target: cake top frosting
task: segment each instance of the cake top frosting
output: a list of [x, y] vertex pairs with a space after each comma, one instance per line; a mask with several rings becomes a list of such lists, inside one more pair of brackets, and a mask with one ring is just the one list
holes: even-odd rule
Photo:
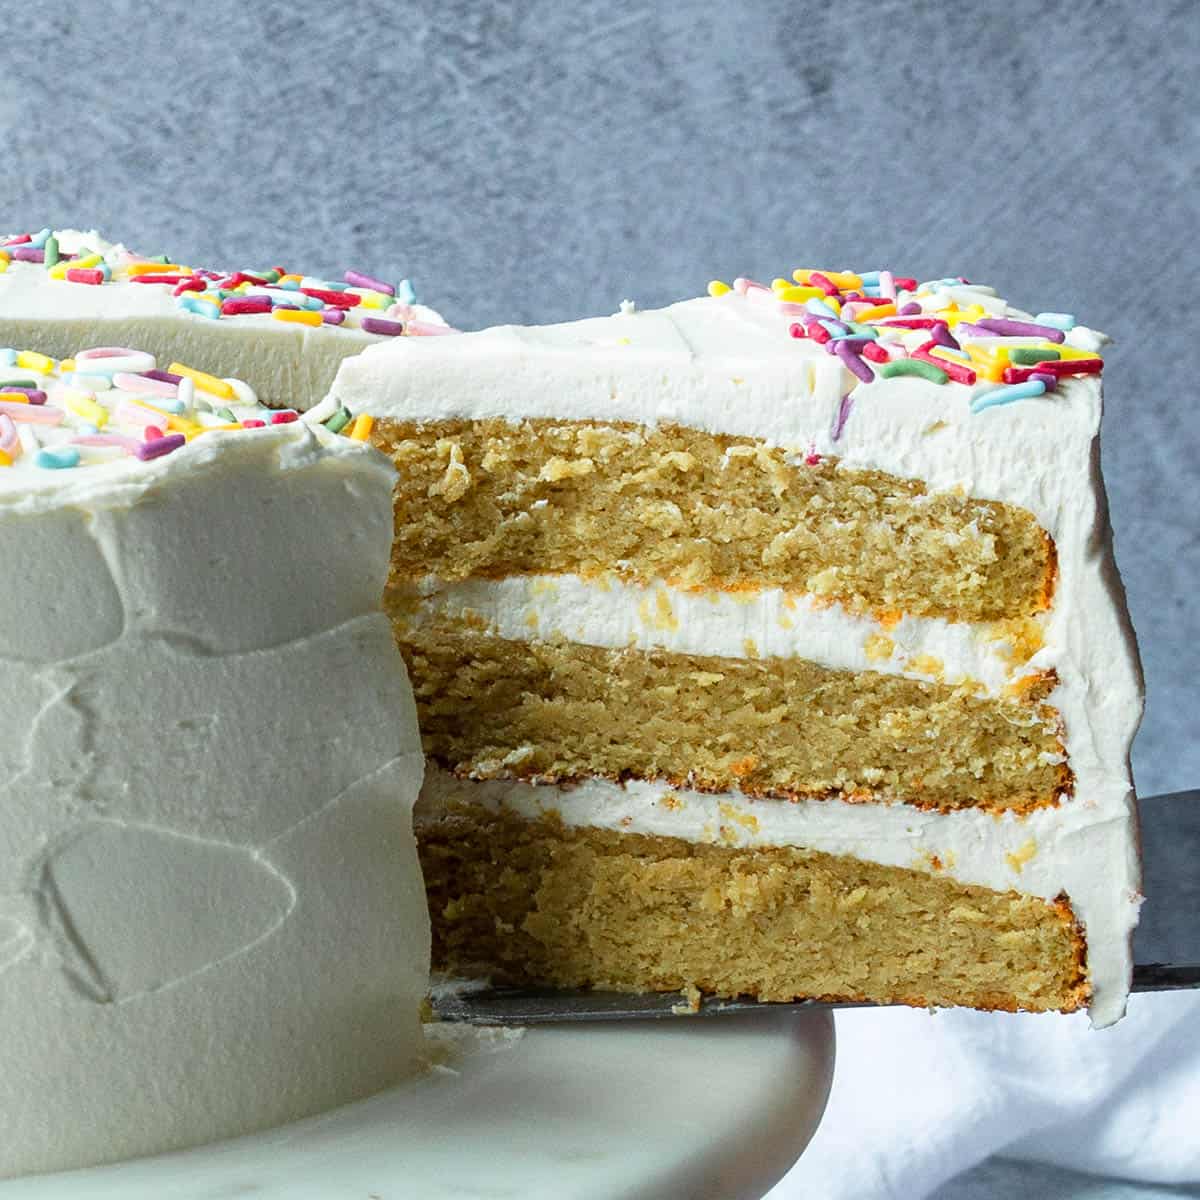
[[294, 409], [277, 410], [262, 406], [250, 386], [237, 378], [219, 378], [175, 361], [160, 369], [154, 355], [125, 347], [101, 347], [79, 351], [72, 359], [56, 360], [35, 350], [0, 349], [0, 496], [13, 497], [59, 489], [66, 474], [105, 477], [180, 454], [188, 445], [202, 441], [216, 448], [228, 434], [247, 435], [300, 423], [308, 432], [320, 429], [323, 442], [332, 446], [338, 433], [354, 442], [365, 442], [373, 423], [369, 415], [355, 416], [329, 401], [301, 414]]
[[[25, 317], [57, 316], [70, 294], [70, 304], [102, 315], [114, 305], [113, 290], [121, 290], [123, 302], [146, 315], [167, 306], [202, 320], [272, 320], [328, 330], [357, 331], [382, 338], [444, 334], [452, 331], [435, 311], [418, 304], [414, 287], [408, 278], [392, 283], [356, 270], [346, 270], [341, 280], [327, 280], [293, 272], [277, 265], [240, 270], [217, 270], [181, 264], [164, 255], [144, 255], [108, 241], [94, 231], [56, 230], [46, 227], [37, 232], [16, 234], [0, 239], [0, 292], [16, 289], [10, 300]], [[60, 285], [44, 292], [39, 285], [44, 281]]]

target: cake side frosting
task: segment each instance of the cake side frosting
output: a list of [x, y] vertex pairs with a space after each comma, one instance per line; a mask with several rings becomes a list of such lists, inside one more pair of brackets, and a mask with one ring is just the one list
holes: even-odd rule
[[[1032, 512], [1058, 551], [1053, 602], [1037, 619], [1041, 644], [1025, 669], [1053, 672], [1057, 683], [1048, 701], [1061, 715], [1075, 790], [1058, 808], [1036, 813], [1041, 879], [1071, 880], [1071, 902], [1088, 936], [1093, 1021], [1105, 1025], [1122, 1013], [1130, 969], [1129, 939], [1140, 899], [1128, 750], [1141, 713], [1141, 684], [1134, 642], [1113, 560], [1098, 458], [1102, 336], [1058, 312], [1030, 316], [985, 289], [958, 279], [891, 282], [891, 297], [880, 277], [802, 272], [769, 288], [747, 281], [659, 311], [633, 312], [556, 326], [486, 330], [446, 344], [407, 344], [373, 348], [340, 369], [331, 394], [340, 402], [360, 405], [383, 421], [430, 423], [459, 420], [622, 422], [646, 426], [678, 425], [784, 447], [798, 463], [827, 461], [925, 482], [930, 493], [955, 491]], [[666, 586], [614, 585], [608, 597], [570, 576], [552, 581], [569, 600], [517, 594], [538, 580], [427, 582], [410, 619], [419, 621], [440, 610], [471, 611], [508, 637], [537, 639], [544, 620], [565, 638], [614, 644], [625, 635], [653, 645], [731, 642], [731, 629], [712, 629], [745, 601], [744, 629], [782, 607], [783, 597], [719, 595], [710, 618], [703, 587], [686, 597]], [[791, 631], [772, 630], [764, 642], [813, 649], [841, 665], [860, 665], [867, 637], [880, 631], [858, 622], [857, 647], [835, 644], [859, 619], [796, 596]], [[1012, 670], [976, 639], [978, 628], [919, 623], [915, 646], [937, 643], [946, 677], [970, 676], [1001, 687]], [[1013, 838], [994, 829], [994, 817], [980, 813], [923, 816], [932, 823], [957, 820], [979, 852], [955, 854], [955, 862], [990, 861], [989, 875], [1023, 891], [1035, 877], [1008, 870]], [[922, 675], [902, 658], [873, 668]], [[1094, 843], [1101, 868], [1094, 881], [1084, 869]], [[587, 604], [573, 623], [570, 600]], [[523, 612], [523, 633], [509, 604]], [[797, 824], [787, 836], [808, 836]]]
[[144, 462], [134, 454], [69, 468], [0, 467], [0, 547], [13, 614], [0, 633], [0, 695], [10, 719], [0, 758], [0, 1016], [9, 1037], [0, 1089], [0, 1175], [51, 1170], [154, 1153], [264, 1128], [376, 1092], [422, 1065], [420, 1009], [428, 985], [428, 917], [409, 819], [424, 770], [411, 692], [378, 598], [387, 572], [393, 470], [373, 449], [302, 420], [199, 434]]

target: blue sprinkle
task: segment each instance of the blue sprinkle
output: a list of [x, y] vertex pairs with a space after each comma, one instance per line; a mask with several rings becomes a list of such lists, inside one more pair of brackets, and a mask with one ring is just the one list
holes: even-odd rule
[[1018, 384], [1003, 385], [978, 394], [971, 399], [970, 407], [971, 413], [978, 413], [988, 408], [1042, 395], [1046, 390], [1045, 382], [1031, 379]]
[[845, 325], [836, 320], [819, 320], [818, 324], [830, 334], [831, 340], [847, 336], [850, 336], [849, 331]]
[[210, 319], [219, 319], [221, 314], [218, 307], [210, 303], [194, 299], [186, 293], [177, 299], [176, 303], [179, 308]]
[[415, 304], [417, 300], [416, 292], [412, 283], [409, 279], [405, 278], [400, 280], [396, 287], [396, 298], [397, 302], [410, 305]]
[[0, 349], [0, 365], [10, 366], [15, 365], [17, 357], [17, 353], [14, 349], [8, 348]]
[[34, 461], [36, 466], [48, 469], [64, 469], [76, 467], [80, 460], [80, 452], [77, 448], [69, 446], [55, 448], [44, 448], [38, 451]]
[[1049, 326], [1066, 331], [1072, 330], [1077, 323], [1075, 315], [1067, 313], [1044, 312], [1037, 314], [1034, 318], [1035, 323]]
[[868, 272], [862, 272], [858, 273], [862, 281], [865, 286], [879, 286], [881, 271], [870, 271]]
[[185, 405], [183, 401], [176, 398], [154, 394], [138, 396], [139, 402], [147, 406], [172, 415], [181, 415], [185, 410]]
[[805, 302], [805, 308], [811, 313], [819, 317], [828, 317], [836, 320], [838, 315], [833, 308], [823, 301], [816, 298], [811, 298]]
[[317, 298], [308, 296], [300, 292], [298, 285], [291, 288], [284, 288], [277, 286], [259, 289], [248, 294], [267, 294], [275, 305], [284, 305], [313, 310], [319, 310], [324, 307], [323, 302]]
[[49, 226], [41, 230], [36, 234], [34, 234], [31, 241], [25, 244], [31, 248], [44, 248], [46, 242], [53, 232]]
[[281, 279], [272, 286], [282, 289], [292, 291], [300, 291], [300, 282], [288, 279]]

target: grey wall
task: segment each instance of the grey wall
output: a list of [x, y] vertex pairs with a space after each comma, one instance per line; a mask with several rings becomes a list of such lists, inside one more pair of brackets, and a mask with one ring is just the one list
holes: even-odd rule
[[1195, 3], [809, 4], [788, 0], [714, 4], [533, 0], [527, 3], [369, 2], [27, 3], [0, 0], [9, 47], [0, 76], [0, 229], [91, 223], [145, 251], [231, 266], [283, 261], [320, 274], [347, 266], [416, 278], [424, 296], [459, 324], [561, 319], [610, 310], [625, 295], [647, 306], [699, 292], [711, 276], [771, 276], [795, 265], [884, 266], [923, 277], [962, 272], [1033, 308], [1070, 309], [1120, 339], [1110, 358], [1104, 453], [1121, 561], [1146, 662], [1150, 701], [1136, 760], [1143, 791], [1200, 785], [1196, 676], [1200, 660], [1197, 395], [1183, 325], [1200, 299], [1197, 257], [1197, 128], [1193, 84], [1199, 42]]

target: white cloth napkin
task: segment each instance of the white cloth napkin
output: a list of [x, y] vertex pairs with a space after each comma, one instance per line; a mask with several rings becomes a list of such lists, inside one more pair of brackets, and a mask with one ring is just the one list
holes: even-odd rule
[[995, 1154], [1044, 1162], [1092, 1173], [1160, 1183], [1200, 1182], [1200, 992], [1133, 995], [1126, 1018], [1108, 1030], [1092, 1031], [1085, 1016], [985, 1014], [958, 1010], [935, 1013], [903, 1009], [849, 1011], [837, 1014], [837, 1055], [834, 1083], [826, 1115], [808, 1151], [768, 1197], [773, 1200], [918, 1200], [952, 1177]]

